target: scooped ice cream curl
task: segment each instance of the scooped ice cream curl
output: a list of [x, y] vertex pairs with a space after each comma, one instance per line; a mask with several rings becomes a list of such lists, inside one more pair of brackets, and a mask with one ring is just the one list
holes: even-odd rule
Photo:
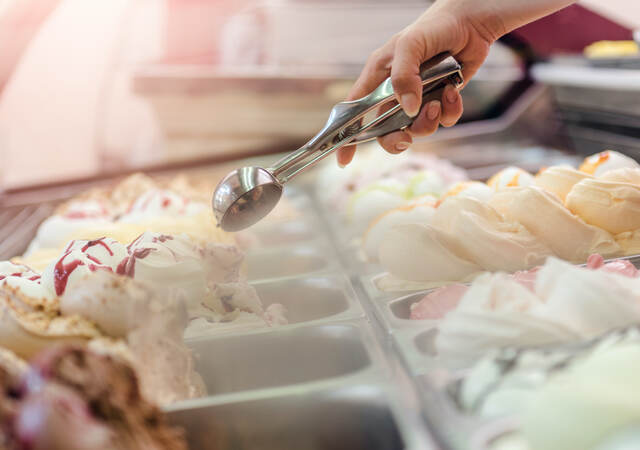
[[592, 155], [586, 158], [585, 159], [579, 168], [580, 171], [599, 177], [607, 172], [615, 169], [630, 168], [640, 168], [640, 165], [633, 159], [618, 152], [610, 150], [607, 150], [600, 153]]
[[614, 235], [626, 232], [631, 232], [640, 229], [640, 186], [629, 183], [609, 181], [603, 181], [599, 179], [585, 179], [574, 185], [566, 198], [566, 205], [569, 210], [584, 220], [585, 222], [605, 230]]
[[532, 185], [535, 179], [531, 174], [518, 167], [510, 166], [496, 173], [487, 181], [487, 185], [495, 190], [500, 190], [509, 187], [520, 187]]
[[606, 231], [586, 223], [580, 218], [571, 213], [555, 196], [539, 188], [533, 187], [514, 188], [496, 193], [488, 203], [505, 217], [520, 223], [533, 235], [550, 248], [554, 254], [563, 259], [574, 262], [584, 262], [590, 253], [598, 253], [604, 256], [612, 256], [620, 253], [620, 248], [611, 235]]
[[552, 166], [541, 170], [535, 177], [534, 185], [554, 194], [563, 202], [564, 202], [567, 195], [571, 190], [575, 184], [585, 179], [591, 179], [594, 177], [587, 173], [579, 171], [569, 166]]

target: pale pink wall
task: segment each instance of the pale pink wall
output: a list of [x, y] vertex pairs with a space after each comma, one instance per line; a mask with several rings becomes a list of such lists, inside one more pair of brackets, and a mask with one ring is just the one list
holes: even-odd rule
[[99, 170], [101, 165], [99, 150], [108, 147], [115, 148], [117, 161], [137, 148], [148, 157], [149, 146], [153, 141], [153, 130], [146, 108], [130, 91], [130, 72], [138, 61], [158, 58], [163, 42], [160, 35], [163, 18], [156, 8], [149, 11], [136, 9], [141, 5], [163, 6], [164, 0], [63, 0], [42, 27], [22, 57], [0, 100], [0, 182], [6, 187], [92, 174]]
[[626, 26], [640, 29], [640, 1], [636, 0], [583, 0], [579, 3], [612, 19]]

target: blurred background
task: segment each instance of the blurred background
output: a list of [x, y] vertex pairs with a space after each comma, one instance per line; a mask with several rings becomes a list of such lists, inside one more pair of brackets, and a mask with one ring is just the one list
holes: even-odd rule
[[[430, 4], [420, 0], [0, 0], [0, 185], [3, 190], [149, 168], [220, 160], [269, 152], [293, 150], [322, 127], [333, 104], [343, 99], [370, 52], [412, 21]], [[636, 0], [588, 0], [508, 36], [495, 46], [481, 72], [465, 91], [465, 123], [499, 118], [532, 84], [531, 64], [547, 61], [584, 65], [583, 48], [598, 40], [632, 40], [634, 29], [640, 29], [640, 3]], [[541, 70], [542, 80], [559, 76]], [[624, 135], [638, 132], [631, 125]], [[577, 76], [564, 70], [572, 81]], [[632, 64], [624, 71], [638, 70]]]

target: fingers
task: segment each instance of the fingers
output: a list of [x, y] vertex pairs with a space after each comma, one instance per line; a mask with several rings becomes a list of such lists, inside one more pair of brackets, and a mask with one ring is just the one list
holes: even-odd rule
[[355, 154], [356, 149], [356, 145], [350, 145], [337, 149], [337, 161], [339, 166], [343, 168], [347, 165], [352, 161]]
[[442, 97], [442, 111], [440, 119], [440, 122], [443, 126], [448, 127], [453, 126], [460, 118], [463, 112], [463, 104], [461, 96], [457, 89], [452, 85], [447, 85], [444, 90]]
[[399, 38], [396, 47], [391, 70], [391, 74], [392, 84], [398, 101], [402, 106], [406, 114], [413, 118], [419, 112], [421, 101], [422, 84], [419, 69], [424, 51], [418, 40], [409, 33]]
[[417, 117], [409, 128], [410, 133], [415, 136], [424, 136], [432, 134], [437, 130], [441, 116], [442, 110], [442, 103], [438, 100], [433, 100], [426, 104], [422, 109]]
[[[389, 76], [396, 41], [397, 37], [394, 37], [382, 47], [372, 53], [367, 61], [363, 70], [347, 96], [347, 100], [351, 100], [358, 99], [368, 94], [372, 91]], [[349, 164], [353, 159], [356, 149], [356, 145], [351, 145], [338, 149], [337, 154], [337, 160], [339, 165], [343, 167]]]
[[397, 131], [381, 137], [377, 140], [380, 144], [388, 153], [395, 154], [401, 153], [407, 149], [408, 149], [412, 142], [412, 135], [405, 131]]
[[422, 98], [422, 81], [420, 75], [420, 65], [442, 51], [447, 50], [445, 41], [437, 34], [443, 30], [437, 30], [437, 26], [432, 25], [428, 27], [414, 26], [409, 27], [397, 40], [391, 69], [392, 84], [398, 100], [402, 106], [406, 114], [412, 117], [416, 116], [420, 109]]
[[354, 84], [347, 97], [347, 100], [351, 100], [358, 99], [370, 93], [389, 76], [397, 37], [394, 37], [382, 47], [374, 51], [368, 59], [360, 75]]

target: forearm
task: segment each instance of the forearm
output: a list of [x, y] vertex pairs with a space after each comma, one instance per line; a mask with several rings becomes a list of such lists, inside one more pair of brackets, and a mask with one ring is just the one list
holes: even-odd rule
[[427, 13], [438, 12], [455, 16], [460, 20], [466, 20], [487, 40], [492, 41], [522, 26], [562, 9], [576, 2], [578, 0], [437, 0]]

